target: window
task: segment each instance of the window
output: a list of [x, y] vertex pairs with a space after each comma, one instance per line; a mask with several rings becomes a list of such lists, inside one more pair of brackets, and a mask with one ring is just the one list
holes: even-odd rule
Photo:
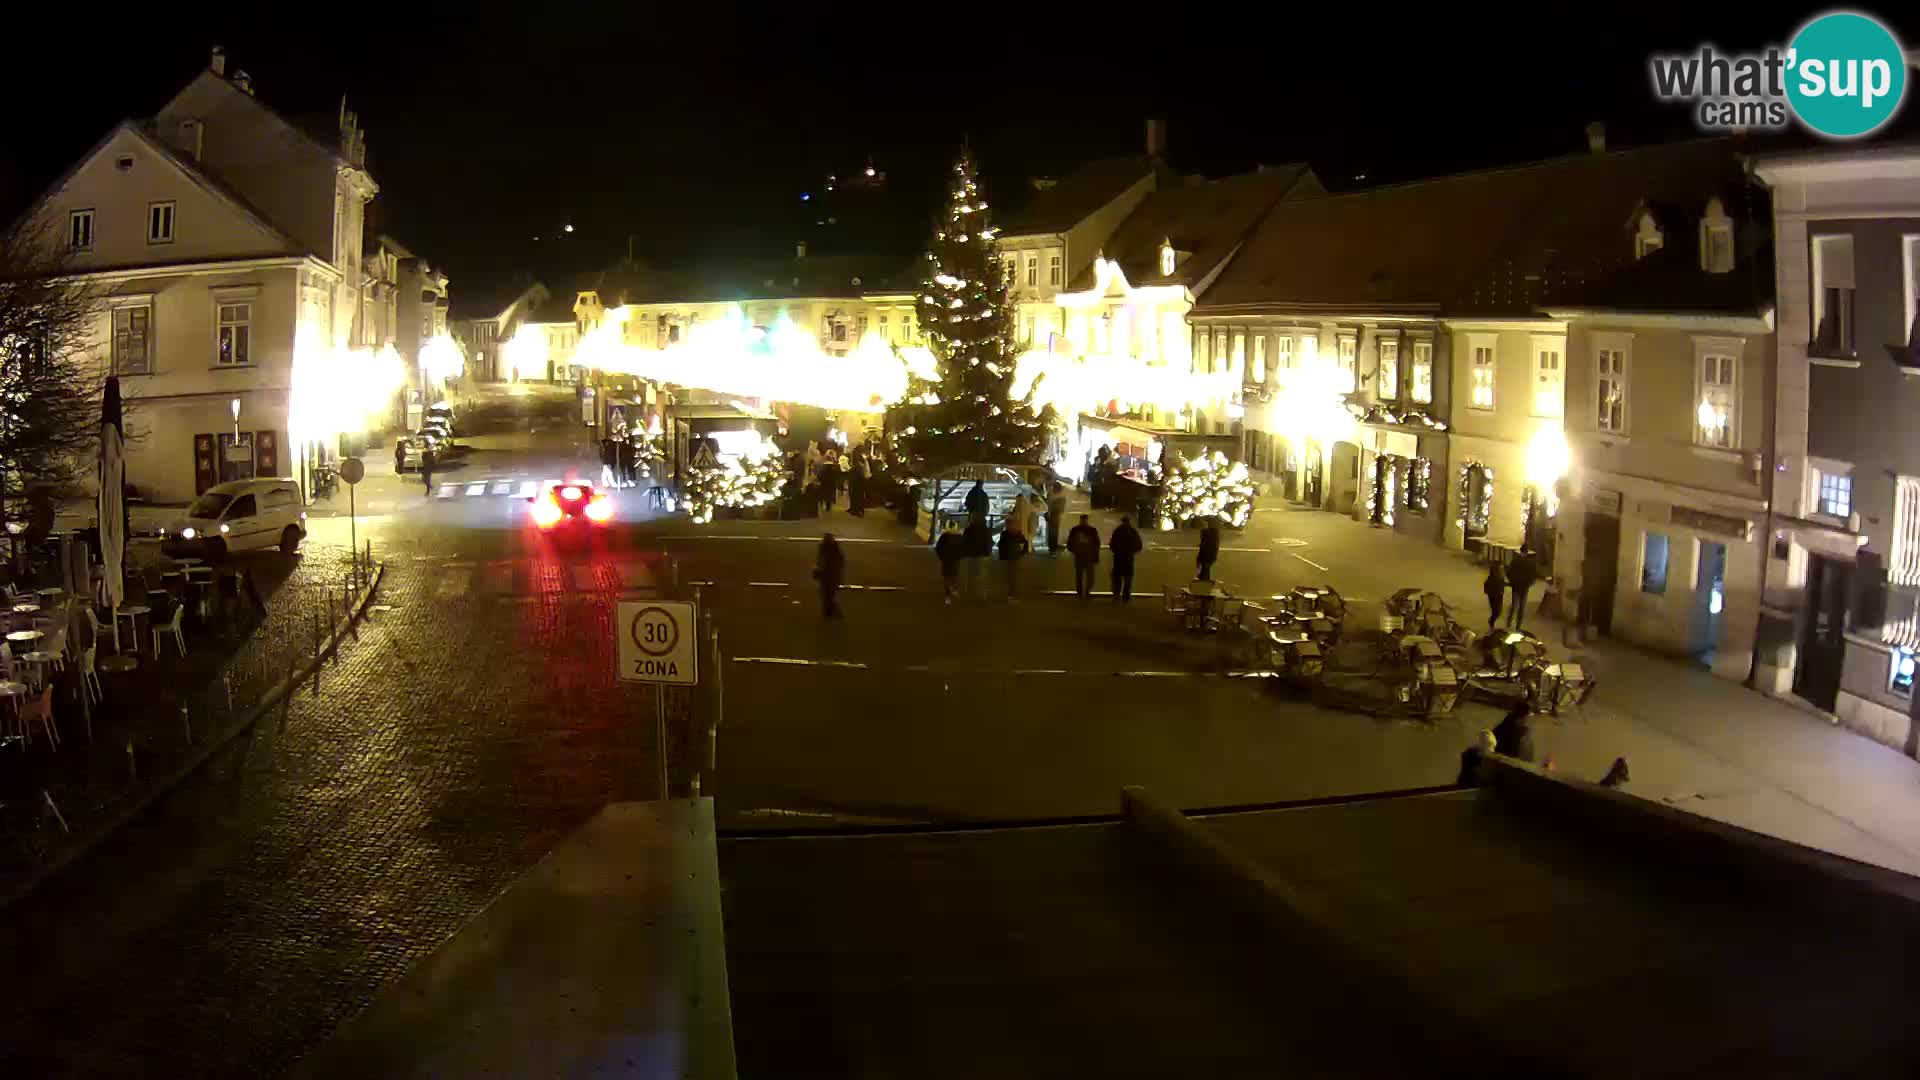
[[1050, 254], [1049, 260], [1048, 280], [1050, 285], [1057, 287], [1063, 285], [1063, 256], [1056, 254]]
[[173, 201], [149, 203], [148, 214], [148, 232], [147, 243], [152, 244], [171, 243], [174, 238], [175, 205]]
[[1890, 656], [1889, 681], [1889, 692], [1908, 698], [1912, 694], [1916, 664], [1914, 652], [1910, 649], [1902, 647], [1894, 649]]
[[217, 345], [216, 362], [218, 366], [237, 366], [250, 364], [250, 337], [251, 303], [222, 303], [217, 306]]
[[1606, 344], [1597, 349], [1596, 357], [1597, 429], [1603, 432], [1622, 434], [1626, 431], [1627, 368], [1626, 349], [1620, 344]]
[[1433, 399], [1433, 347], [1431, 341], [1417, 340], [1411, 344], [1410, 395], [1414, 402], [1420, 404], [1431, 404]]
[[1291, 370], [1294, 366], [1294, 340], [1292, 336], [1283, 334], [1275, 339], [1274, 366], [1276, 370]]
[[1399, 395], [1399, 339], [1383, 337], [1377, 340], [1378, 362], [1376, 381], [1376, 395], [1384, 399], [1397, 399]]
[[1662, 248], [1664, 241], [1664, 236], [1654, 219], [1651, 213], [1643, 211], [1634, 237], [1634, 254], [1636, 259], [1642, 258]]
[[1026, 284], [1030, 287], [1037, 286], [1038, 268], [1038, 255], [1028, 255], [1026, 262]]
[[1024, 341], [1029, 344], [1033, 343], [1035, 331], [1035, 318], [1031, 314], [1025, 317], [1024, 330]]
[[1896, 480], [1894, 529], [1888, 566], [1888, 578], [1893, 584], [1907, 586], [1920, 585], [1920, 478], [1899, 475]]
[[256, 515], [257, 511], [256, 497], [252, 494], [246, 494], [240, 496], [229, 503], [223, 516], [223, 520], [232, 521], [250, 518]]
[[1163, 243], [1159, 253], [1160, 272], [1162, 276], [1169, 276], [1173, 274], [1175, 268], [1177, 256], [1170, 243]]
[[1563, 338], [1534, 338], [1533, 347], [1534, 388], [1532, 406], [1532, 415], [1544, 417], [1560, 417], [1564, 412], [1564, 372], [1562, 358]]
[[1852, 235], [1829, 235], [1812, 237], [1812, 317], [1813, 337], [1808, 350], [1816, 355], [1831, 357], [1851, 357], [1855, 353], [1854, 330], [1854, 304], [1855, 288]]
[[1209, 371], [1229, 371], [1228, 334], [1226, 329], [1222, 328], [1214, 330], [1213, 353], [1215, 366]]
[[1245, 362], [1246, 346], [1246, 331], [1242, 329], [1234, 329], [1232, 333], [1232, 348], [1228, 370], [1229, 374], [1244, 372], [1246, 368]]
[[1262, 333], [1254, 336], [1253, 343], [1252, 366], [1250, 373], [1250, 382], [1260, 386], [1265, 386], [1267, 375], [1267, 335]]
[[1644, 535], [1640, 590], [1644, 593], [1659, 595], [1666, 593], [1669, 552], [1669, 538], [1663, 534], [1649, 532]]
[[1013, 257], [1008, 257], [1002, 260], [1007, 282], [1011, 286], [1017, 282], [1017, 260]]
[[1479, 410], [1493, 410], [1495, 403], [1495, 377], [1497, 369], [1496, 339], [1490, 335], [1471, 338], [1471, 378], [1469, 407]]
[[1920, 236], [1908, 235], [1903, 238], [1902, 248], [1903, 254], [1905, 319], [1906, 337], [1905, 342], [1909, 363], [1920, 363], [1920, 324]]
[[69, 218], [69, 248], [74, 251], [88, 251], [92, 249], [93, 239], [94, 211], [90, 209], [70, 211]]
[[1211, 357], [1209, 345], [1210, 338], [1209, 333], [1205, 328], [1195, 331], [1194, 351], [1194, 372], [1199, 373], [1211, 373]]
[[1848, 474], [1818, 469], [1817, 474], [1817, 512], [1838, 519], [1847, 519], [1851, 513], [1851, 478]]
[[1716, 197], [1709, 200], [1703, 212], [1700, 225], [1700, 251], [1701, 268], [1708, 273], [1726, 273], [1733, 269], [1735, 256], [1733, 240], [1733, 222], [1728, 216], [1720, 199]]
[[151, 307], [146, 305], [117, 307], [112, 312], [112, 340], [111, 347], [114, 370], [121, 375], [148, 374], [152, 373]]
[[1357, 387], [1357, 336], [1351, 332], [1337, 335], [1337, 368], [1336, 391], [1351, 394]]
[[1697, 377], [1695, 440], [1698, 445], [1712, 448], [1731, 449], [1739, 446], [1738, 413], [1738, 353], [1740, 342], [1729, 339], [1696, 339]]

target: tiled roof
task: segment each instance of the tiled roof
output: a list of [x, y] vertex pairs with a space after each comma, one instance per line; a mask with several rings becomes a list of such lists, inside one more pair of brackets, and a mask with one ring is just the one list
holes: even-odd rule
[[[1312, 176], [1305, 164], [1293, 164], [1215, 180], [1173, 184], [1147, 196], [1107, 242], [1103, 252], [1108, 259], [1119, 263], [1130, 284], [1197, 284], [1232, 253], [1273, 205]], [[1160, 273], [1159, 250], [1164, 240], [1170, 240], [1176, 251], [1186, 253], [1169, 276]], [[1069, 286], [1082, 290], [1092, 285], [1095, 275], [1090, 263]], [[1318, 193], [1316, 181], [1309, 186]]]
[[603, 304], [738, 301], [811, 297], [856, 297], [866, 294], [909, 290], [913, 285], [912, 262], [893, 257], [843, 256], [810, 256], [793, 259], [753, 259], [716, 263], [684, 270], [612, 269], [590, 278], [579, 288], [596, 288]]
[[1151, 157], [1141, 155], [1097, 160], [1080, 167], [1048, 188], [1036, 192], [1022, 205], [1006, 215], [994, 215], [1002, 237], [1065, 231], [1086, 218], [1155, 170], [1155, 163]]
[[[1598, 155], [1585, 155], [1322, 198], [1278, 203], [1198, 305], [1201, 310], [1271, 306], [1438, 310], [1453, 314], [1526, 314], [1618, 275], [1633, 259], [1632, 230], [1639, 207], [1667, 208], [1669, 245], [1693, 251], [1693, 228], [1710, 197], [1719, 196], [1736, 222], [1765, 221], [1732, 139], [1711, 139]], [[1691, 307], [1691, 298], [1671, 292], [1660, 310]], [[1691, 223], [1670, 220], [1683, 213]]]

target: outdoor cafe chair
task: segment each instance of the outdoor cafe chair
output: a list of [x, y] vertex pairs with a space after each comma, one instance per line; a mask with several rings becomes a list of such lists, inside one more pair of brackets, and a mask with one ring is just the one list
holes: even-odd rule
[[105, 639], [112, 639], [115, 654], [121, 652], [118, 631], [118, 618], [115, 619], [111, 631], [98, 620], [96, 612], [92, 606], [88, 606], [85, 611], [95, 643]]
[[33, 723], [38, 722], [48, 737], [50, 745], [55, 749], [59, 748], [60, 739], [52, 711], [52, 688], [48, 686], [43, 688], [30, 700], [21, 706], [21, 721], [30, 738]]
[[152, 629], [154, 656], [156, 661], [160, 658], [162, 641], [165, 635], [171, 634], [177, 646], [180, 657], [184, 659], [187, 653], [182, 626], [182, 620], [185, 610], [183, 606], [175, 605], [171, 619], [163, 626], [157, 626]]
[[94, 643], [82, 651], [80, 666], [83, 692], [87, 693], [92, 701], [104, 701], [104, 692], [95, 665], [98, 644]]

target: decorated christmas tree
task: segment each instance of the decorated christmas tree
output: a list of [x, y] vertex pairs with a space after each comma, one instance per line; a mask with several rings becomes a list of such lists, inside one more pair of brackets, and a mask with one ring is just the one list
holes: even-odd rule
[[1017, 356], [1007, 274], [995, 254], [994, 233], [987, 203], [978, 186], [971, 156], [963, 152], [950, 173], [949, 198], [940, 212], [925, 260], [917, 307], [918, 325], [937, 366], [935, 379], [912, 378], [905, 400], [893, 409], [889, 425], [897, 455], [913, 474], [923, 477], [958, 463], [1041, 464], [1056, 420], [1050, 407], [1036, 411], [1028, 398], [1015, 399], [1012, 393]]
[[1246, 466], [1230, 461], [1220, 451], [1208, 451], [1195, 458], [1182, 458], [1164, 479], [1160, 520], [1162, 529], [1170, 529], [1209, 517], [1217, 517], [1229, 527], [1242, 528], [1247, 524], [1253, 509], [1254, 492]]

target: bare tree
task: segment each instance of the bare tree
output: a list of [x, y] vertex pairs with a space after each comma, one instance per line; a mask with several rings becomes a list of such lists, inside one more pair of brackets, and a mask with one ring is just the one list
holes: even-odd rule
[[64, 250], [50, 228], [25, 219], [0, 233], [0, 523], [15, 531], [24, 523], [38, 532], [46, 523], [29, 521], [32, 505], [46, 505], [75, 492], [94, 465], [105, 369], [88, 356], [101, 310], [98, 288], [74, 274]]

